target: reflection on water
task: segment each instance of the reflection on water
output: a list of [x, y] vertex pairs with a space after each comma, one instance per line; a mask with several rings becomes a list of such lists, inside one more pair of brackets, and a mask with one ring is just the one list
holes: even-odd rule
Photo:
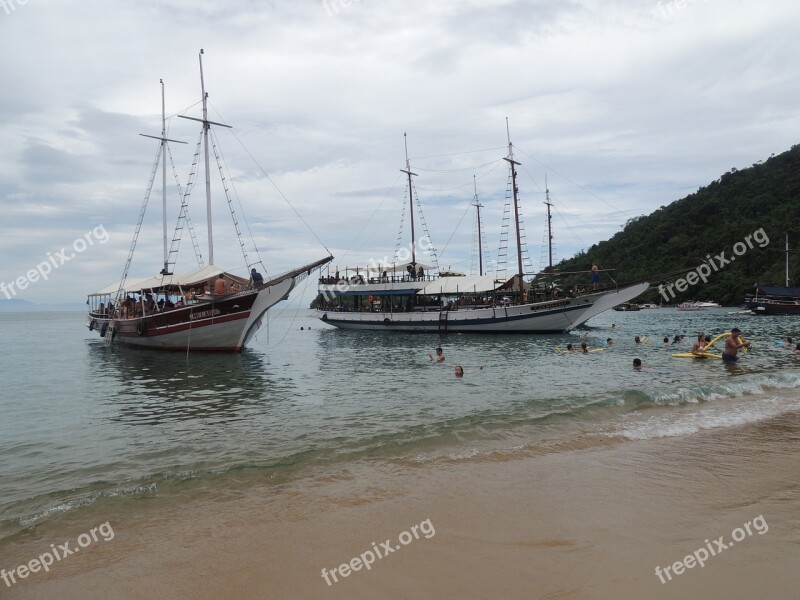
[[196, 353], [188, 357], [181, 353], [165, 353], [142, 349], [119, 347], [110, 351], [100, 342], [89, 345], [89, 362], [96, 368], [94, 375], [113, 383], [114, 392], [106, 397], [107, 402], [118, 410], [118, 416], [110, 416], [111, 420], [132, 424], [156, 424], [161, 422], [211, 418], [215, 421], [244, 419], [248, 410], [291, 398], [295, 388], [291, 379], [270, 377], [262, 354], [251, 352], [235, 354]]

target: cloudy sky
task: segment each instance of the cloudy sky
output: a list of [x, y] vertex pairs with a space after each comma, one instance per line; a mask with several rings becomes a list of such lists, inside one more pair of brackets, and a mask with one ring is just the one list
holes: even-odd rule
[[[199, 132], [198, 124], [173, 115], [200, 116], [198, 51], [203, 48], [210, 117], [235, 127], [216, 131], [241, 207], [268, 273], [276, 273], [325, 256], [329, 247], [338, 266], [363, 264], [394, 253], [405, 197], [403, 135], [406, 131], [415, 183], [441, 266], [471, 271], [473, 174], [482, 200], [488, 260], [496, 260], [506, 188], [506, 116], [520, 166], [520, 189], [532, 267], [539, 269], [544, 228], [543, 190], [547, 179], [554, 205], [555, 258], [564, 258], [618, 231], [625, 221], [682, 197], [734, 167], [743, 168], [793, 146], [800, 136], [800, 88], [798, 77], [800, 5], [786, 0], [603, 0], [319, 0], [227, 1], [0, 0], [0, 283], [11, 284], [45, 260], [61, 264], [45, 280], [31, 281], [12, 296], [35, 302], [77, 302], [121, 276], [158, 144], [137, 134], [160, 133], [160, 78], [165, 79], [169, 135], [188, 144], [171, 146], [182, 184], [186, 184]], [[161, 268], [161, 184], [158, 176], [130, 274], [149, 277]], [[215, 264], [242, 271], [243, 262], [219, 180], [214, 177]], [[198, 184], [189, 204], [204, 258], [207, 252], [203, 187]], [[170, 231], [174, 225], [179, 200], [170, 167], [168, 193]], [[189, 239], [184, 239], [178, 272], [197, 266]]]

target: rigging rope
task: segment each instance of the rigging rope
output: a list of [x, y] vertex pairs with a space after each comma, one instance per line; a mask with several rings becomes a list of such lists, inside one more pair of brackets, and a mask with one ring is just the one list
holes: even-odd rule
[[[248, 156], [250, 157], [261, 172], [284, 200], [308, 230], [331, 256], [332, 253], [298, 211], [268, 174], [255, 157], [243, 143], [233, 130], [230, 132]], [[219, 115], [221, 120], [224, 121], [224, 119], [217, 109], [212, 104], [212, 108], [217, 115]]]

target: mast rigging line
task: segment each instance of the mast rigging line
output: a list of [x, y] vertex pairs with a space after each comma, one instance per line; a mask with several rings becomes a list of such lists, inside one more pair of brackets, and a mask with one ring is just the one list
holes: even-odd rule
[[503, 159], [501, 158], [478, 165], [475, 165], [468, 167], [452, 169], [427, 169], [419, 167], [415, 167], [415, 169], [427, 172], [440, 173], [452, 173], [457, 172], [472, 171], [503, 161]]
[[[228, 192], [224, 182], [229, 181], [234, 196], [239, 207], [239, 211], [247, 229], [252, 247], [257, 259], [255, 262], [250, 263], [244, 244], [240, 238], [241, 249], [244, 255], [247, 270], [249, 275], [250, 268], [255, 264], [260, 264], [268, 276], [268, 271], [266, 266], [261, 258], [251, 229], [239, 196], [232, 176], [220, 144], [218, 135], [212, 131], [212, 141], [215, 153], [220, 171], [222, 173], [222, 166], [227, 173], [227, 178], [223, 178], [223, 185], [227, 198]], [[237, 234], [241, 237], [236, 217], [232, 213], [235, 229], [237, 230]], [[219, 164], [220, 158], [223, 164]]]
[[[474, 205], [472, 203], [468, 204], [466, 209], [462, 215], [459, 221], [450, 237], [439, 254], [440, 261], [447, 248], [450, 243], [457, 232], [466, 215]], [[451, 264], [457, 264], [456, 262]]]
[[515, 147], [518, 151], [545, 168], [564, 179], [585, 193], [605, 204], [618, 213], [622, 215], [626, 215], [630, 213], [618, 208], [607, 201], [574, 181], [567, 176], [563, 174], [537, 159], [533, 156], [523, 151], [519, 147]]
[[[328, 253], [331, 257], [333, 255], [329, 248], [324, 244], [320, 238], [272, 179], [267, 172], [250, 151], [243, 143], [234, 130], [230, 129], [230, 133], [266, 178], [309, 231], [319, 243]], [[219, 116], [221, 120], [225, 120], [216, 108], [209, 102], [215, 113]]]
[[499, 150], [503, 150], [507, 147], [503, 146], [504, 147], [498, 147], [466, 151], [434, 155], [415, 157], [409, 157], [409, 160], [422, 160], [432, 158], [436, 158], [452, 156], [456, 156], [475, 153], [493, 151]]

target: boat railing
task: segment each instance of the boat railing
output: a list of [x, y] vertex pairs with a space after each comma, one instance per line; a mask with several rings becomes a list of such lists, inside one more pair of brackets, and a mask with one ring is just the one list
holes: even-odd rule
[[431, 282], [437, 280], [438, 276], [433, 275], [413, 276], [406, 275], [400, 276], [389, 276], [365, 277], [360, 275], [356, 275], [348, 278], [337, 278], [333, 276], [327, 277], [319, 277], [319, 285], [346, 285], [350, 286], [373, 285], [395, 283], [408, 283]]

